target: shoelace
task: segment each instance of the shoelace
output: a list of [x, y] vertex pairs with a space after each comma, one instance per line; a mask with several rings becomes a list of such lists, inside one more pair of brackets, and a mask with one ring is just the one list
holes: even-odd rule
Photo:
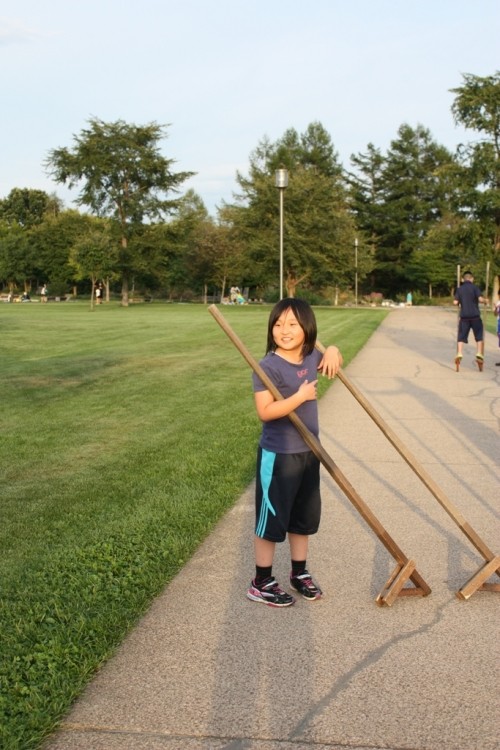
[[307, 574], [302, 574], [295, 577], [303, 583], [305, 587], [312, 591], [316, 591], [318, 590], [312, 579], [310, 575], [306, 573]]
[[282, 596], [286, 593], [279, 585], [276, 580], [270, 582], [262, 587], [262, 591], [276, 595]]
[[312, 580], [313, 579], [309, 576], [308, 576], [301, 579], [303, 583], [307, 588], [312, 590], [316, 590], [316, 587]]
[[274, 582], [274, 584], [268, 590], [275, 594], [281, 595], [285, 593], [280, 587], [278, 583], [276, 582]]

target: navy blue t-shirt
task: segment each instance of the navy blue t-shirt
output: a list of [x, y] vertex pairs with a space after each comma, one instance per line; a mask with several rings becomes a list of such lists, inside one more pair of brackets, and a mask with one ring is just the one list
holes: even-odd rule
[[458, 300], [460, 307], [460, 317], [471, 319], [480, 317], [479, 302], [479, 297], [482, 297], [481, 290], [476, 285], [469, 281], [464, 281], [460, 287], [455, 291], [455, 299]]
[[[284, 398], [288, 397], [296, 393], [300, 386], [306, 379], [310, 383], [318, 378], [317, 368], [322, 358], [322, 354], [315, 349], [310, 355], [306, 355], [300, 364], [291, 363], [273, 352], [269, 353], [260, 361], [260, 365]], [[260, 442], [260, 447], [275, 453], [299, 453], [311, 450], [287, 416], [282, 418], [262, 423], [262, 432]], [[309, 430], [317, 437], [319, 436], [319, 426], [317, 400], [311, 400], [303, 403], [294, 411]], [[268, 390], [257, 375], [252, 373], [254, 392]]]

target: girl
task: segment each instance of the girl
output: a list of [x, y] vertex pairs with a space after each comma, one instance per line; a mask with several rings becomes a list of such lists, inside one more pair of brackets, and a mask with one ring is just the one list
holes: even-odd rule
[[271, 312], [268, 325], [267, 353], [260, 365], [281, 393], [283, 400], [276, 400], [257, 375], [253, 374], [256, 410], [263, 425], [257, 460], [256, 507], [256, 522], [254, 542], [256, 569], [255, 576], [247, 592], [248, 599], [277, 607], [291, 606], [296, 599], [280, 587], [271, 573], [276, 543], [283, 542], [288, 534], [291, 557], [290, 586], [310, 602], [322, 597], [322, 591], [313, 580], [306, 568], [309, 535], [316, 533], [319, 526], [321, 509], [319, 461], [287, 416], [293, 411], [317, 438], [319, 431], [317, 401], [317, 370], [332, 379], [342, 366], [342, 357], [337, 347], [329, 347], [323, 356], [315, 348], [317, 329], [315, 317], [310, 305], [301, 299], [287, 298], [280, 301]]

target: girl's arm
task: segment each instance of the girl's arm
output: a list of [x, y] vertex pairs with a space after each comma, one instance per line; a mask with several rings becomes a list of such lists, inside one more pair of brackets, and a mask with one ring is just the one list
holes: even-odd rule
[[279, 400], [275, 400], [272, 394], [269, 390], [255, 392], [255, 403], [258, 416], [262, 422], [272, 421], [286, 416], [296, 409], [306, 401], [317, 399], [317, 380], [310, 382], [306, 380], [301, 385], [296, 393], [287, 398]]
[[330, 379], [333, 379], [343, 365], [343, 359], [339, 349], [335, 346], [328, 346], [325, 351], [322, 359], [319, 364], [317, 370]]

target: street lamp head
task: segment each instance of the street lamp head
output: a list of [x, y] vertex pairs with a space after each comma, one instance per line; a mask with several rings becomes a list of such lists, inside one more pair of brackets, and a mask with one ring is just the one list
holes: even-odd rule
[[280, 168], [275, 171], [275, 186], [278, 188], [283, 189], [288, 186], [288, 170], [284, 168]]

